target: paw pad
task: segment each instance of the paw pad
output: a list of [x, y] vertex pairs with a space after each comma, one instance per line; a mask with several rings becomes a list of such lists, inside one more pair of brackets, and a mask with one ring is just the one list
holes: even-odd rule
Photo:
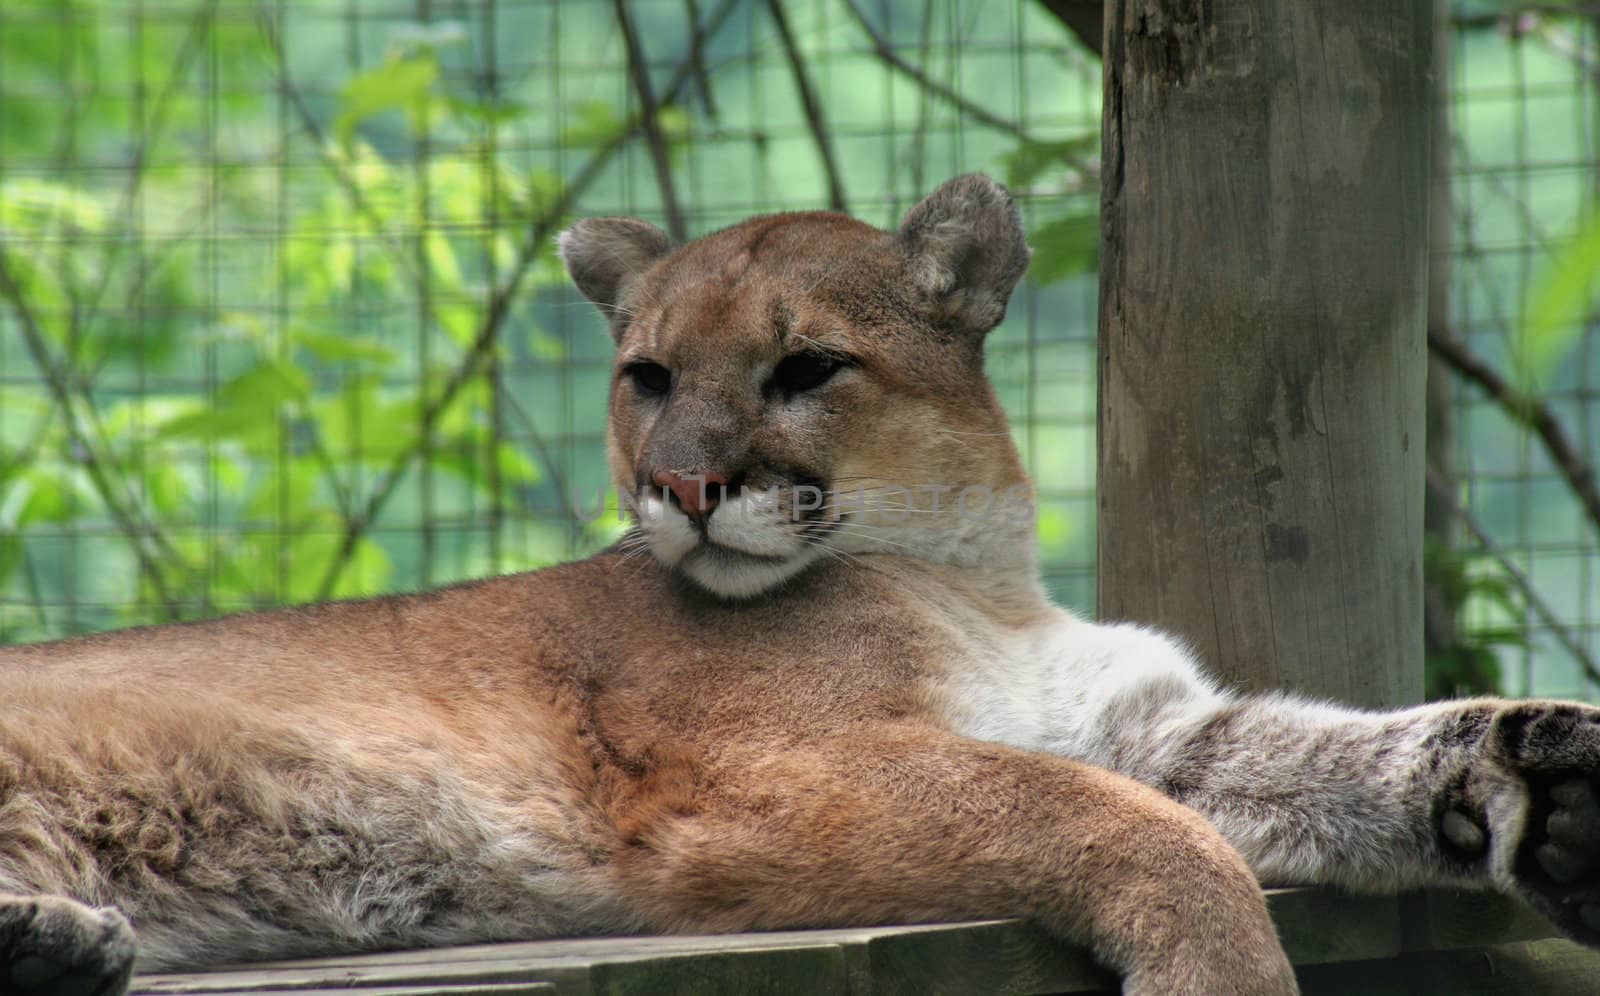
[[1456, 810], [1450, 810], [1445, 812], [1441, 820], [1441, 831], [1451, 844], [1468, 854], [1479, 854], [1487, 847], [1487, 834], [1479, 824], [1468, 816]]

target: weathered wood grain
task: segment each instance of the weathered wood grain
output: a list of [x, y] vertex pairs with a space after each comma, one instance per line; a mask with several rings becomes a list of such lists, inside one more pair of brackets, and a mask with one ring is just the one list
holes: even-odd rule
[[1369, 707], [1416, 701], [1421, 694], [1421, 579], [1429, 166], [1431, 0], [1111, 0], [1106, 23], [1100, 318], [1099, 615], [1156, 623], [1181, 635], [1231, 682], [1254, 689], [1294, 689]]
[[[1115, 993], [1117, 980], [1081, 952], [1021, 920], [959, 924], [900, 926], [738, 935], [600, 938], [524, 942], [261, 963], [202, 973], [144, 976], [135, 980], [134, 993], [168, 996], [312, 994], [355, 991], [366, 996], [518, 996], [537, 993], [584, 996], [810, 993], [846, 996], [951, 996]], [[1360, 896], [1321, 890], [1272, 890], [1268, 898], [1286, 948], [1314, 992], [1370, 991], [1332, 987], [1372, 977], [1389, 964], [1415, 993], [1593, 991], [1562, 989], [1567, 980], [1600, 967], [1600, 957], [1552, 937], [1549, 926], [1515, 902], [1493, 894], [1441, 891], [1403, 896]], [[1431, 971], [1451, 984], [1472, 965], [1493, 963], [1521, 984], [1547, 976], [1553, 989], [1457, 989], [1425, 986]]]

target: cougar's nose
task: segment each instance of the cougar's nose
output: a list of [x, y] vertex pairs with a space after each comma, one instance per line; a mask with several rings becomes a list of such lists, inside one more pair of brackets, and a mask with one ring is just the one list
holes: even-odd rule
[[682, 511], [692, 519], [701, 520], [708, 516], [720, 501], [724, 488], [730, 483], [725, 476], [713, 471], [703, 471], [682, 476], [666, 470], [657, 470], [651, 477], [655, 485], [666, 490]]

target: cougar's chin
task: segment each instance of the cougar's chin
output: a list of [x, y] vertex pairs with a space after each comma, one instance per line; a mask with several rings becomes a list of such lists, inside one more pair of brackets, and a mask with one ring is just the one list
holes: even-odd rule
[[822, 551], [807, 541], [799, 528], [780, 514], [772, 514], [737, 497], [719, 506], [700, 527], [674, 506], [653, 495], [645, 495], [638, 505], [640, 526], [656, 559], [716, 596], [735, 600], [752, 598], [777, 587], [806, 569], [820, 557]]
[[800, 573], [817, 559], [818, 554], [810, 549], [786, 558], [768, 557], [749, 554], [707, 542], [691, 553], [677, 566], [680, 572], [706, 591], [725, 599], [740, 600], [756, 597], [779, 586]]

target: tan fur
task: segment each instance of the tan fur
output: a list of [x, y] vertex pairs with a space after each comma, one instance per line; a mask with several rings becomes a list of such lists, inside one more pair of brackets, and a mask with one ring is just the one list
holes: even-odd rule
[[[823, 559], [756, 598], [730, 602], [708, 594], [653, 558], [612, 551], [580, 563], [418, 595], [328, 605], [0, 650], [0, 889], [119, 906], [136, 925], [148, 965], [519, 936], [627, 931], [721, 931], [1026, 915], [1079, 942], [1126, 975], [1128, 992], [1287, 993], [1295, 987], [1254, 879], [1240, 857], [1199, 815], [1128, 779], [1070, 760], [962, 738], [944, 718], [951, 680], [972, 662], [1054, 613], [1033, 579], [1031, 546], [1006, 542], [973, 564], [884, 550]], [[941, 226], [932, 262], [914, 240], [828, 213], [764, 217], [671, 251], [646, 228], [584, 223], [564, 243], [577, 280], [613, 317], [621, 366], [646, 355], [680, 376], [671, 405], [643, 404], [618, 374], [607, 445], [618, 487], [631, 492], [661, 466], [688, 473], [721, 462], [767, 473], [799, 465], [827, 480], [954, 481], [1004, 488], [1026, 483], [982, 367], [981, 341], [1020, 271], [1015, 248], [988, 273], [963, 257], [960, 211], [1015, 212], [993, 184], [967, 177]], [[801, 405], [765, 403], [757, 380], [798, 338], [849, 352], [856, 364]]]

